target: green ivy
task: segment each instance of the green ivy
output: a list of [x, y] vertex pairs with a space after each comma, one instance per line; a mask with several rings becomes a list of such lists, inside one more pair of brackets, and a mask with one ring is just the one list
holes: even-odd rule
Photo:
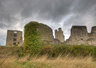
[[39, 23], [37, 22], [31, 22], [27, 24], [26, 24], [24, 28], [24, 45], [26, 52], [36, 52], [37, 53], [39, 45], [40, 45], [40, 35], [37, 30], [39, 26]]

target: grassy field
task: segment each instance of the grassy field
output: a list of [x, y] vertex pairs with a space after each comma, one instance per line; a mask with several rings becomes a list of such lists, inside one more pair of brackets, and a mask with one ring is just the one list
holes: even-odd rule
[[[87, 46], [79, 45], [81, 46], [76, 45], [72, 46], [68, 45], [51, 45], [53, 46], [49, 45], [51, 46], [43, 46], [41, 50], [38, 51], [40, 52], [35, 51], [37, 52], [32, 51], [32, 54], [31, 52], [27, 54], [23, 52], [25, 51], [20, 47], [0, 47], [0, 68], [96, 68], [96, 46]], [[40, 46], [39, 50], [40, 48], [41, 48]], [[37, 58], [36, 56], [37, 54]]]
[[[96, 62], [94, 61], [93, 60], [91, 57], [84, 57], [86, 58], [78, 57], [80, 58], [74, 57], [76, 58], [72, 57], [68, 57], [68, 56], [61, 58], [63, 57], [58, 57], [54, 59], [49, 59], [45, 56], [41, 56], [43, 57], [37, 58], [35, 57], [30, 59], [30, 60], [29, 62], [28, 57], [24, 57], [20, 59], [16, 59], [15, 57], [11, 57], [7, 59], [6, 60], [2, 65], [0, 65], [0, 68], [96, 68]], [[1, 60], [0, 58], [0, 63], [4, 60], [3, 59]]]

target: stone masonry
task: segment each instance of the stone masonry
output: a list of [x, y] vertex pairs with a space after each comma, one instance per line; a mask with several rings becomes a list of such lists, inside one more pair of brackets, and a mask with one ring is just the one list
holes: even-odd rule
[[[80, 44], [89, 45], [96, 45], [96, 26], [92, 27], [92, 29], [90, 33], [88, 33], [87, 28], [86, 26], [72, 26], [71, 30], [71, 34], [69, 38], [69, 40], [68, 38], [65, 42], [64, 38], [66, 37], [64, 37], [62, 29], [60, 28], [56, 30], [55, 31], [55, 38], [53, 37], [53, 33], [51, 28], [48, 26], [44, 24], [38, 23], [39, 25], [37, 29], [38, 33], [40, 33], [41, 39], [43, 42], [49, 43], [49, 42], [53, 44], [66, 43], [66, 44], [75, 45], [82, 45]], [[9, 46], [16, 46], [16, 45], [20, 46], [22, 43], [22, 31], [12, 30], [8, 30], [7, 33], [6, 45]]]
[[50, 43], [48, 42], [52, 43], [54, 39], [53, 34], [53, 33], [52, 29], [48, 26], [44, 24], [40, 23], [39, 24], [38, 29], [37, 27], [38, 33], [42, 34], [41, 35], [41, 40], [45, 42]]
[[70, 38], [65, 42], [68, 44], [75, 45], [79, 45], [83, 44], [88, 45], [96, 45], [96, 26], [94, 27], [92, 27], [91, 33], [88, 33], [86, 26], [73, 26], [71, 30], [71, 34]]
[[94, 26], [94, 28], [93, 26], [90, 34], [89, 32], [89, 39], [87, 40], [89, 45], [96, 45], [96, 26]]
[[[31, 22], [29, 22], [28, 24], [26, 24], [24, 28], [25, 31], [24, 31], [24, 42], [27, 43], [26, 40], [27, 39], [27, 41], [29, 41], [29, 42], [35, 42], [31, 40], [31, 41], [29, 40], [33, 38], [31, 35], [32, 33], [34, 33], [34, 29], [37, 29], [35, 30], [36, 33], [35, 34], [37, 34], [36, 36], [38, 36], [38, 40], [40, 43], [49, 44], [49, 43], [53, 43], [54, 37], [53, 37], [53, 32], [52, 29], [49, 26], [46, 25], [35, 21], [31, 21]], [[29, 37], [30, 39], [27, 39]], [[34, 38], [35, 39], [36, 37]], [[29, 28], [29, 29], [28, 28]], [[28, 30], [27, 30], [28, 29]], [[30, 34], [29, 33], [30, 33]]]
[[22, 43], [22, 31], [12, 30], [8, 30], [7, 33], [6, 46], [18, 46], [16, 45], [20, 46]]
[[64, 41], [64, 37], [63, 32], [61, 28], [57, 29], [59, 30], [55, 30], [55, 39], [59, 40], [62, 44]]

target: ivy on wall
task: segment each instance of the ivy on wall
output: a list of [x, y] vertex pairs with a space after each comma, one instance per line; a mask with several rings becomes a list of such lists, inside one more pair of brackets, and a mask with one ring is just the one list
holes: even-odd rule
[[37, 30], [39, 26], [39, 23], [37, 22], [29, 22], [29, 23], [25, 25], [24, 30], [24, 46], [27, 52], [38, 52], [38, 48], [40, 44], [40, 35]]

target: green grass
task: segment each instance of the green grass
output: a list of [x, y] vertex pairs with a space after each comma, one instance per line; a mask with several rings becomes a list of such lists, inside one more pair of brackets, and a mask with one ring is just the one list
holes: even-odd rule
[[[7, 58], [5, 62], [4, 62], [0, 68], [65, 68], [63, 67], [68, 68], [96, 68], [96, 46], [92, 46], [78, 45], [72, 45], [61, 44], [57, 45], [43, 45], [41, 48], [40, 46], [41, 50], [39, 51], [40, 50], [36, 50], [40, 52], [37, 53], [33, 51], [35, 53], [33, 54], [34, 53], [29, 53], [25, 54], [24, 51], [23, 47], [0, 47], [1, 52], [0, 50], [1, 57], [3, 55], [6, 55], [6, 53], [8, 54], [12, 52], [13, 52], [10, 57], [11, 58]], [[0, 58], [0, 60], [2, 63], [1, 59], [2, 60], [5, 58]], [[18, 54], [18, 58], [17, 59], [16, 54]], [[58, 60], [59, 55], [60, 57]], [[68, 57], [65, 56], [69, 55], [68, 56]], [[25, 57], [28, 56], [27, 58]], [[35, 50], [35, 47], [34, 48]]]
[[33, 62], [28, 61], [24, 62], [14, 62], [14, 68], [43, 68], [41, 67], [45, 68], [43, 67], [52, 68], [50, 66], [44, 63], [38, 62]]
[[[37, 48], [33, 47], [33, 49], [29, 50], [33, 52], [27, 53], [27, 56], [29, 54], [31, 56], [37, 55], [40, 56], [47, 55], [49, 57], [54, 57], [52, 58], [57, 57], [60, 55], [63, 56], [69, 55], [75, 57], [80, 57], [93, 56], [91, 57], [96, 58], [96, 46], [92, 46], [78, 45], [68, 45], [64, 44], [61, 44], [57, 45], [50, 45], [46, 46], [48, 45], [43, 46], [45, 45], [39, 46], [35, 47]], [[23, 46], [21, 50], [20, 48], [17, 52], [17, 54], [20, 56], [18, 57], [22, 56], [20, 57], [24, 56], [24, 52], [25, 53], [23, 49]], [[32, 51], [35, 49], [37, 51]], [[26, 54], [25, 55], [26, 57]]]
[[14, 68], [19, 68], [17, 67], [24, 68], [32, 68], [32, 66], [30, 62], [28, 61], [24, 62], [15, 62], [14, 64]]

